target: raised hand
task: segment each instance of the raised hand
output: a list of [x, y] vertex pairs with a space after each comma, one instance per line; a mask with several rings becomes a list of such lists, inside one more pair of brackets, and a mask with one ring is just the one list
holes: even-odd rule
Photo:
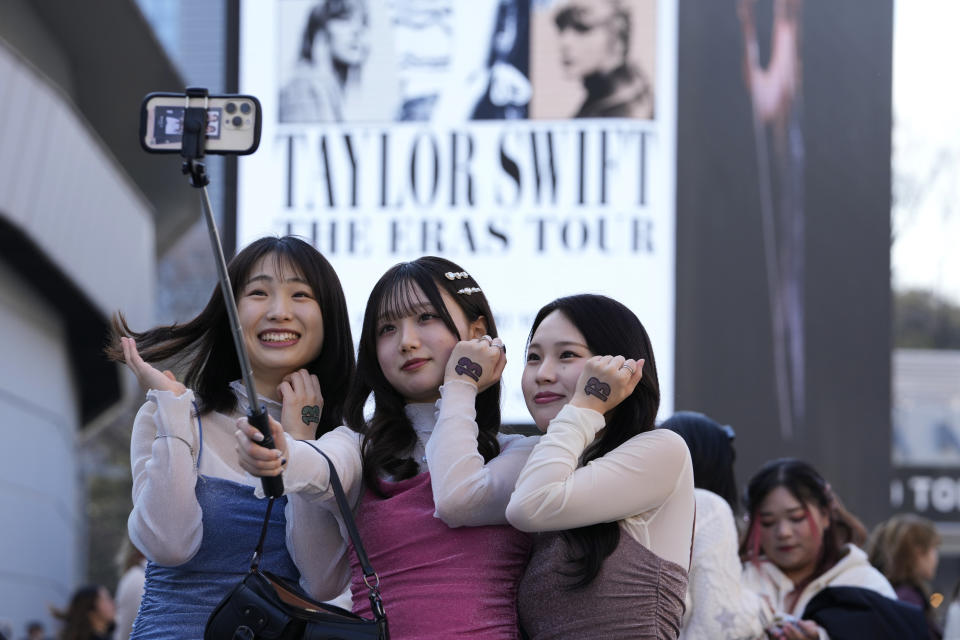
[[569, 404], [594, 410], [600, 413], [605, 413], [611, 410], [631, 394], [641, 379], [644, 360], [637, 361], [619, 356], [594, 356], [586, 361], [577, 383], [577, 389]]
[[249, 473], [257, 477], [276, 476], [282, 473], [283, 467], [286, 463], [288, 449], [283, 426], [278, 422], [268, 415], [268, 421], [276, 448], [270, 450], [259, 445], [264, 436], [256, 428], [250, 425], [246, 417], [237, 420], [237, 430], [235, 434], [237, 442], [236, 450], [238, 454], [240, 466]]
[[145, 392], [151, 389], [163, 391], [170, 391], [178, 396], [186, 392], [186, 387], [181, 383], [177, 381], [173, 373], [169, 370], [162, 371], [143, 360], [138, 351], [134, 339], [127, 337], [121, 337], [120, 340], [125, 363], [135, 375], [141, 387]]
[[446, 367], [444, 382], [455, 380], [461, 380], [475, 385], [480, 393], [499, 381], [506, 364], [505, 348], [501, 339], [483, 335], [481, 338], [459, 342], [452, 351]]
[[312, 440], [316, 438], [316, 432], [323, 406], [323, 400], [319, 381], [317, 376], [309, 373], [306, 369], [301, 369], [286, 375], [277, 390], [282, 400], [281, 423], [283, 430], [295, 439]]

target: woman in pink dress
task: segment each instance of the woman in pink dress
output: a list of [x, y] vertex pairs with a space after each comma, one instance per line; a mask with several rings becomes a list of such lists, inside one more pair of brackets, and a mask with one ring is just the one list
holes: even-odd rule
[[[393, 640], [459, 637], [512, 640], [519, 637], [515, 594], [530, 552], [530, 537], [506, 524], [505, 509], [514, 482], [536, 439], [500, 434], [500, 375], [507, 359], [488, 303], [476, 280], [456, 264], [438, 257], [425, 257], [392, 267], [375, 285], [367, 305], [360, 337], [356, 377], [344, 405], [347, 424], [313, 443], [331, 457], [354, 509], [358, 527], [372, 565], [377, 573]], [[256, 475], [274, 475], [281, 471], [298, 527], [291, 529], [293, 557], [311, 553], [311, 538], [299, 534], [312, 528], [319, 532], [340, 525], [344, 543], [331, 557], [327, 591], [331, 597], [350, 583], [354, 611], [370, 617], [365, 579], [351, 551], [329, 488], [327, 464], [305, 444], [287, 439], [274, 429], [284, 459], [273, 458], [240, 434], [242, 463]], [[452, 445], [462, 454], [431, 457], [434, 432], [454, 435]]]

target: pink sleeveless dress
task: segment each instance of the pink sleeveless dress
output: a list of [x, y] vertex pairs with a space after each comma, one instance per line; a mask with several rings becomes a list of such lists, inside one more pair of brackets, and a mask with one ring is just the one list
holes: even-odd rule
[[[506, 525], [450, 528], [436, 516], [428, 471], [398, 482], [381, 482], [381, 489], [389, 497], [383, 500], [366, 490], [356, 516], [357, 525], [371, 564], [380, 577], [383, 602], [393, 640], [435, 640], [439, 638], [465, 637], [488, 640], [514, 640], [518, 638], [517, 590], [531, 551], [531, 536]], [[352, 573], [351, 588], [355, 612], [366, 617], [371, 617], [368, 593], [359, 564], [352, 549], [350, 555]]]

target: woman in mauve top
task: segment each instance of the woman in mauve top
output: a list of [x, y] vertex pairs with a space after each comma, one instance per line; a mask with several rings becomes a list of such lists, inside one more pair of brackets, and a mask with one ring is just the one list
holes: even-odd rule
[[694, 524], [695, 502], [691, 459], [684, 441], [675, 433], [653, 429], [660, 396], [651, 343], [641, 323], [627, 307], [605, 296], [585, 294], [561, 298], [543, 307], [535, 317], [528, 344], [522, 386], [526, 403], [539, 429], [545, 431], [527, 461], [506, 510], [507, 519], [520, 530], [541, 533], [535, 538], [533, 554], [520, 587], [519, 608], [522, 627], [533, 640], [586, 638], [677, 638], [683, 612]]

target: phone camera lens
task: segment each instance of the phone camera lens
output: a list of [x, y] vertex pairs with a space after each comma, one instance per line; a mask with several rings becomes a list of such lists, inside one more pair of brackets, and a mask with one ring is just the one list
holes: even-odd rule
[[241, 116], [234, 116], [232, 119], [232, 124], [236, 127], [241, 127], [243, 123], [243, 120]]
[[244, 114], [249, 114], [251, 111], [251, 105], [248, 103], [241, 103], [240, 106], [240, 111]]
[[236, 112], [237, 108], [236, 104], [232, 102], [230, 102], [226, 104], [225, 109], [227, 113], [231, 114]]

